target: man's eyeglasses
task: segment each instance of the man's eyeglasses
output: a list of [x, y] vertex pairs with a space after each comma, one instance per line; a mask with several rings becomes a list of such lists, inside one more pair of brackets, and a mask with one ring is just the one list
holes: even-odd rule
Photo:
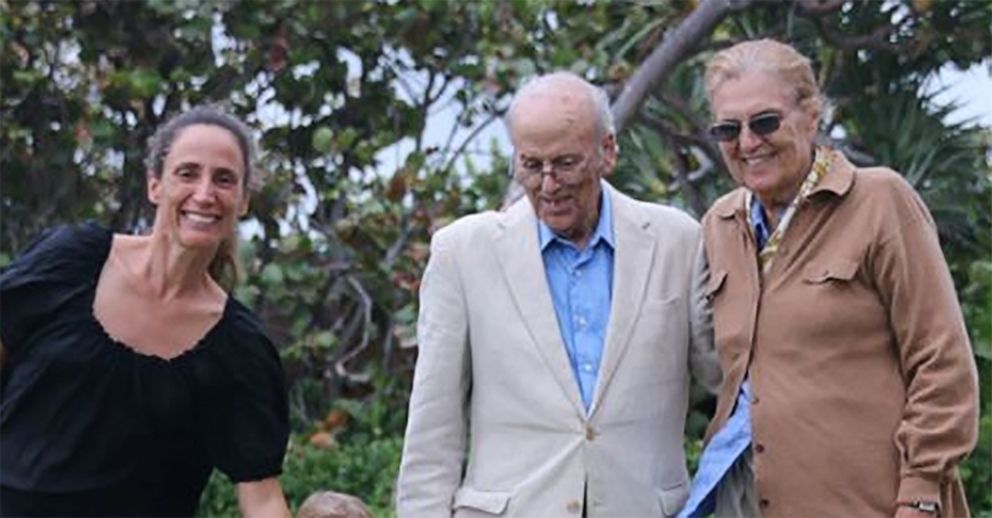
[[[773, 112], [766, 112], [752, 117], [747, 123], [749, 130], [756, 135], [764, 136], [772, 133], [776, 131], [780, 128], [783, 117], [781, 114]], [[728, 142], [738, 138], [740, 134], [742, 126], [742, 122], [735, 120], [726, 120], [712, 125], [709, 129], [710, 136], [715, 140], [722, 142]]]
[[543, 180], [545, 174], [554, 174], [557, 182], [565, 184], [574, 184], [582, 181], [583, 167], [587, 161], [585, 156], [574, 154], [568, 154], [545, 160], [528, 157], [522, 157], [516, 160], [513, 173], [516, 179], [525, 187], [534, 188], [540, 185]]

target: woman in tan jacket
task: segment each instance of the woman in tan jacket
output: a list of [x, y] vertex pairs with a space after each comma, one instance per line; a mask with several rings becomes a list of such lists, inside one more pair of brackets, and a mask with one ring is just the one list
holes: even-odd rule
[[918, 195], [898, 173], [884, 167], [855, 168], [841, 153], [815, 144], [821, 113], [821, 98], [808, 60], [789, 46], [770, 40], [744, 42], [717, 53], [707, 65], [706, 84], [714, 123], [710, 130], [738, 187], [717, 201], [702, 221], [711, 274], [708, 295], [713, 304], [715, 332], [725, 378], [692, 495], [682, 515], [698, 517], [714, 510], [717, 516], [968, 516], [968, 510], [956, 466], [974, 447], [977, 431], [977, 375], [964, 323], [932, 218]]

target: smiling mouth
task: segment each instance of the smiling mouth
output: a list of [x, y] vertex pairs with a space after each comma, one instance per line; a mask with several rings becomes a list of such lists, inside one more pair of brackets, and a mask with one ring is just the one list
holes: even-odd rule
[[753, 166], [761, 164], [766, 162], [773, 158], [775, 154], [767, 154], [763, 155], [750, 157], [745, 157], [740, 160], [747, 166]]
[[181, 211], [182, 216], [194, 223], [201, 224], [210, 224], [218, 222], [222, 219], [219, 215], [206, 214], [188, 211]]

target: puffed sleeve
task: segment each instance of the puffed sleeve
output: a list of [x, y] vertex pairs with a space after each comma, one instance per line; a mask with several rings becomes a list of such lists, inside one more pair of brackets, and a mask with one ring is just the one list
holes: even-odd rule
[[265, 333], [261, 324], [246, 308], [235, 302], [236, 309], [232, 311], [226, 326], [226, 340], [213, 353], [211, 375], [223, 381], [213, 384], [204, 398], [203, 418], [206, 422], [202, 430], [206, 446], [214, 465], [235, 483], [259, 480], [279, 475], [289, 436], [288, 409], [284, 376], [277, 351]]
[[84, 289], [89, 281], [95, 281], [109, 245], [111, 236], [110, 232], [94, 224], [57, 227], [46, 231], [29, 244], [15, 261], [0, 273], [0, 337], [7, 352], [14, 356], [30, 343], [31, 334], [42, 327], [59, 307], [74, 296], [79, 289]]

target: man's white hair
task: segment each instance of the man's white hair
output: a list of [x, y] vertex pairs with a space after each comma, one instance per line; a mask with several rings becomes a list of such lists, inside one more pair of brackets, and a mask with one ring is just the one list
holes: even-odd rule
[[557, 71], [551, 73], [534, 77], [524, 83], [515, 95], [504, 118], [504, 122], [512, 135], [513, 127], [513, 119], [520, 100], [536, 94], [552, 91], [565, 85], [572, 85], [581, 86], [586, 92], [593, 104], [596, 114], [596, 127], [601, 137], [615, 134], [615, 126], [608, 96], [604, 90], [592, 84], [577, 74], [567, 71]]

